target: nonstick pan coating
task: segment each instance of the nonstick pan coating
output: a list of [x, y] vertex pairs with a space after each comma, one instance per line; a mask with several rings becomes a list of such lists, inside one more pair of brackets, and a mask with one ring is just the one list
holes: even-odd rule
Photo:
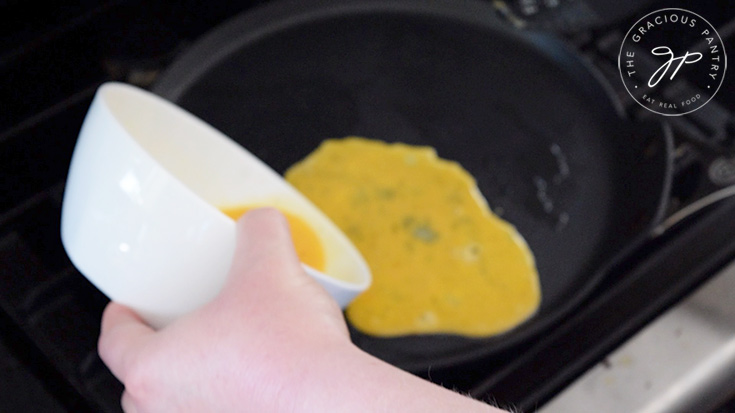
[[534, 338], [580, 304], [604, 276], [601, 267], [659, 219], [669, 183], [669, 148], [657, 130], [621, 121], [608, 95], [586, 66], [557, 41], [541, 34], [522, 34], [503, 27], [486, 3], [447, 1], [363, 1], [276, 2], [234, 18], [193, 46], [163, 74], [153, 90], [203, 118], [281, 172], [314, 150], [323, 139], [352, 135], [435, 147], [441, 157], [459, 161], [475, 178], [494, 211], [516, 226], [535, 254], [542, 287], [542, 303], [537, 313], [524, 324], [505, 334], [485, 339], [471, 339], [448, 335], [423, 335], [385, 339], [367, 336], [353, 330], [353, 341], [363, 349], [402, 368], [415, 371], [483, 358]]

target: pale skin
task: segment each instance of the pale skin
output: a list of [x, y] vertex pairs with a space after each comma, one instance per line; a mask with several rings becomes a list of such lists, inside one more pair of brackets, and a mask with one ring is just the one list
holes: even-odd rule
[[104, 312], [99, 347], [100, 356], [114, 374], [126, 386], [121, 402], [125, 412], [396, 412], [504, 412], [498, 409], [416, 377], [367, 354], [351, 343], [342, 313], [330, 296], [302, 270], [292, 246], [285, 218], [275, 209], [252, 210], [237, 222], [238, 236], [237, 248], [225, 288], [213, 302], [158, 331], [153, 330], [128, 308], [111, 302]]

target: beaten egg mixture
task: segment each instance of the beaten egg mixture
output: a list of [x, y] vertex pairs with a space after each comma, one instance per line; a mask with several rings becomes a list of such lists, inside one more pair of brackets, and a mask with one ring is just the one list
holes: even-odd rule
[[[309, 224], [299, 217], [286, 211], [281, 210], [288, 222], [292, 240], [297, 254], [301, 262], [319, 271], [324, 272], [326, 268], [326, 262], [324, 250], [318, 237]], [[219, 208], [223, 213], [234, 220], [238, 219], [248, 211], [257, 207], [255, 206], [239, 206], [237, 207], [231, 207]]]
[[285, 178], [313, 202], [339, 226], [364, 256], [373, 273], [373, 285], [347, 308], [346, 316], [355, 328], [374, 336], [393, 336], [411, 334], [447, 333], [471, 336], [486, 336], [502, 333], [520, 324], [534, 313], [540, 304], [541, 294], [533, 256], [526, 243], [513, 226], [493, 214], [478, 189], [472, 176], [457, 163], [438, 158], [434, 148], [420, 147], [352, 137], [325, 141], [310, 155], [287, 171]]

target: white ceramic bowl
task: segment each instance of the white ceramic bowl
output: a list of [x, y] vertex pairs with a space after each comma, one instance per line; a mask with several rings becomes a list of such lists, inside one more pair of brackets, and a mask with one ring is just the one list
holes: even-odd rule
[[340, 230], [312, 204], [267, 166], [239, 145], [199, 119], [164, 99], [138, 88], [120, 83], [106, 83], [99, 88], [84, 121], [72, 158], [62, 205], [61, 239], [72, 262], [91, 282], [111, 299], [131, 307], [154, 327], [160, 327], [210, 301], [222, 288], [233, 257], [235, 242], [235, 222], [220, 211], [220, 207], [239, 205], [272, 205], [297, 215], [315, 229], [328, 260], [323, 273], [304, 266], [310, 274], [344, 307], [370, 284], [371, 276], [365, 261]]

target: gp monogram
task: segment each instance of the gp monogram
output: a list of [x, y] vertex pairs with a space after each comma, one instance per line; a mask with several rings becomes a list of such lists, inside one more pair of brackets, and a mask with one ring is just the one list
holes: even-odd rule
[[688, 10], [671, 8], [658, 10], [645, 16], [635, 23], [627, 33], [621, 46], [618, 63], [622, 81], [631, 97], [639, 104], [650, 111], [667, 116], [677, 116], [690, 113], [702, 107], [714, 97], [723, 82], [727, 64], [727, 60], [723, 43], [718, 33], [710, 23], [700, 16]]

